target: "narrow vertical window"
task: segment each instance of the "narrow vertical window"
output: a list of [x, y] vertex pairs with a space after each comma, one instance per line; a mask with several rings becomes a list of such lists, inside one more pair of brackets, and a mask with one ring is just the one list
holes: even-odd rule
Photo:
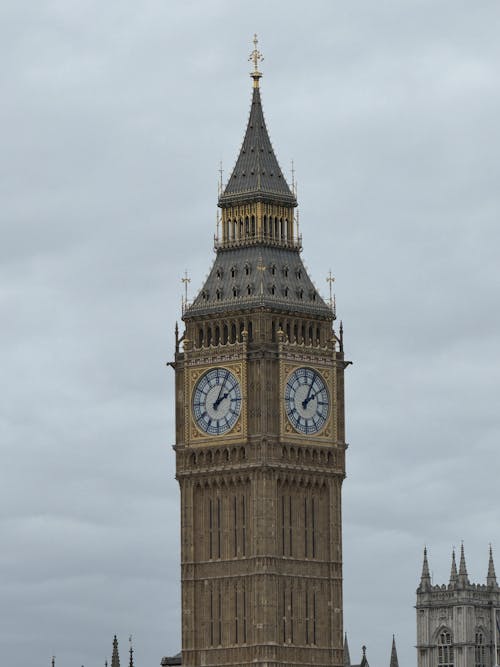
[[242, 524], [242, 555], [245, 556], [246, 554], [246, 497], [244, 494], [242, 497], [242, 518], [241, 516]]
[[281, 500], [281, 515], [282, 537], [282, 555], [285, 556], [285, 497], [286, 496], [282, 495]]
[[246, 595], [246, 591], [245, 584], [243, 584], [244, 588], [243, 589], [243, 607], [242, 611], [243, 615], [243, 643], [247, 643], [247, 612]]
[[305, 641], [306, 645], [309, 644], [309, 595], [306, 587], [305, 592]]
[[213, 502], [211, 498], [209, 500], [209, 559], [213, 559]]
[[219, 587], [218, 596], [218, 644], [221, 645], [222, 643], [222, 593]]
[[282, 602], [283, 609], [282, 620], [283, 644], [284, 643], [286, 643], [286, 591], [284, 590], [283, 589]]
[[292, 511], [292, 497], [290, 494], [289, 499], [289, 555], [292, 556], [293, 554], [293, 545], [292, 524], [292, 520], [293, 516]]
[[316, 556], [316, 516], [315, 499], [313, 496], [311, 503], [311, 519], [312, 527], [311, 525], [312, 539], [312, 557], [315, 558]]
[[235, 558], [237, 556], [238, 538], [238, 533], [237, 510], [237, 499], [236, 494], [233, 498], [233, 519], [234, 531], [233, 535], [234, 545], [234, 553]]
[[214, 612], [213, 595], [213, 591], [211, 587], [210, 590], [210, 616], [209, 614], [210, 622], [210, 645], [213, 646], [214, 644]]
[[308, 556], [308, 514], [307, 499], [305, 496], [304, 501], [304, 555], [306, 559]]
[[317, 602], [316, 593], [314, 590], [313, 595], [313, 612], [312, 610], [313, 618], [313, 644], [317, 644], [316, 637], [317, 613]]
[[486, 667], [486, 648], [482, 632], [476, 632], [475, 639], [475, 667]]
[[234, 633], [234, 644], [238, 644], [239, 637], [238, 628], [238, 590], [237, 586], [235, 586], [234, 595], [234, 614], [235, 618]]
[[291, 588], [290, 593], [290, 639], [291, 643], [294, 643], [294, 604], [293, 591]]
[[220, 560], [221, 556], [221, 500], [219, 496], [217, 499], [217, 556]]

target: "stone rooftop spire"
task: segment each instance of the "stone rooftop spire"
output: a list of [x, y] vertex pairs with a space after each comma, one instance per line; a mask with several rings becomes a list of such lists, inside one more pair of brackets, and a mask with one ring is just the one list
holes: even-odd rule
[[450, 574], [449, 585], [452, 586], [456, 584], [458, 577], [457, 570], [455, 553], [455, 549], [453, 547], [452, 554], [452, 559], [451, 570]]
[[120, 667], [120, 661], [118, 649], [118, 642], [117, 637], [118, 636], [114, 635], [113, 642], [113, 646], [111, 663], [111, 667]]
[[458, 581], [460, 585], [465, 586], [470, 584], [467, 571], [464, 550], [464, 546], [462, 541], [461, 548], [460, 564], [459, 566]]
[[390, 663], [390, 667], [399, 667], [398, 659], [395, 640], [395, 636], [393, 634], [391, 653]]
[[347, 635], [347, 633], [345, 633], [344, 644], [344, 661], [343, 663], [344, 667], [351, 667], [351, 663], [349, 649]]
[[489, 558], [487, 578], [487, 585], [493, 587], [499, 587], [497, 582], [495, 569], [494, 565], [492, 548], [490, 544], [489, 551]]
[[428, 548], [424, 547], [424, 553], [422, 571], [421, 579], [420, 584], [420, 589], [423, 590], [430, 588], [431, 584], [431, 580], [427, 556], [427, 549]]
[[279, 165], [271, 143], [265, 122], [260, 95], [259, 80], [262, 76], [258, 69], [258, 62], [263, 59], [257, 48], [257, 39], [255, 35], [254, 40], [254, 49], [250, 57], [254, 64], [254, 69], [250, 76], [254, 79], [251, 108], [245, 135], [236, 163], [225, 188], [219, 198], [219, 207], [237, 202], [262, 201], [268, 201], [294, 207], [298, 204], [294, 195], [288, 185]]

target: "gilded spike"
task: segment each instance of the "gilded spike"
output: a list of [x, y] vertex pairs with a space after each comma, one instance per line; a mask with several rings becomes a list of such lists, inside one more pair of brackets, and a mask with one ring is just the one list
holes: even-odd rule
[[248, 59], [249, 61], [253, 61], [254, 67], [253, 71], [250, 75], [254, 81], [254, 87], [259, 88], [259, 79], [262, 77], [262, 73], [259, 71], [258, 66], [259, 60], [261, 63], [264, 59], [261, 53], [258, 49], [258, 41], [257, 34], [254, 34], [253, 42], [254, 48], [250, 55]]

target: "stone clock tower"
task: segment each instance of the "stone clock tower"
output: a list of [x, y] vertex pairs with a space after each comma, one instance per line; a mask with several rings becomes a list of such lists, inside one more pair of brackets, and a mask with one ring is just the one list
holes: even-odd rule
[[301, 261], [301, 244], [294, 212], [298, 202], [282, 173], [267, 132], [260, 97], [258, 64], [260, 57], [255, 40], [252, 103], [242, 147], [226, 187], [220, 192], [221, 234], [216, 240], [216, 257], [203, 288], [182, 315], [186, 330], [177, 340], [174, 366], [176, 379], [176, 472], [181, 494], [182, 633], [182, 666], [257, 665], [343, 665], [341, 487], [345, 475], [344, 360], [342, 337], [333, 331], [334, 312], [318, 293]]

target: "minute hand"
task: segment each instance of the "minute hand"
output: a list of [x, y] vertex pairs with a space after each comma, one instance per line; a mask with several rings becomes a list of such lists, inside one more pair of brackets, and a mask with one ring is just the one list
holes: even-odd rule
[[223, 394], [222, 392], [223, 392], [227, 379], [227, 377], [222, 384], [217, 398], [213, 405], [213, 409], [216, 410], [221, 402], [226, 398], [227, 398], [228, 394], [227, 392]]
[[314, 395], [311, 396], [311, 393], [313, 388], [314, 380], [315, 379], [314, 377], [309, 388], [308, 394], [307, 395], [305, 399], [302, 403], [303, 410], [304, 408], [305, 410], [310, 400], [314, 399]]

